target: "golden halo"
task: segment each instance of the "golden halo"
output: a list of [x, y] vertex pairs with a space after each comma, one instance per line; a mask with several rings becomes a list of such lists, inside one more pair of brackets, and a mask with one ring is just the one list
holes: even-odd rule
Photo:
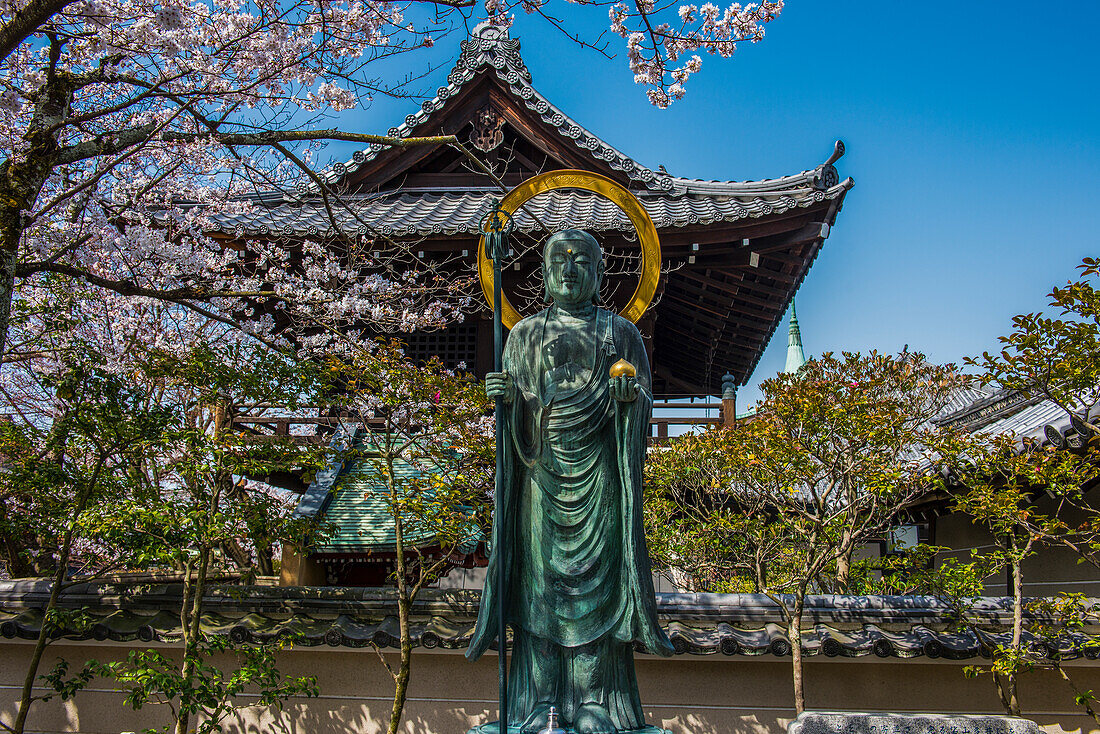
[[[581, 170], [565, 169], [537, 175], [520, 184], [505, 195], [499, 207], [510, 216], [524, 203], [540, 193], [567, 188], [584, 190], [599, 194], [618, 206], [631, 220], [642, 248], [642, 260], [641, 275], [635, 291], [620, 315], [635, 323], [641, 318], [656, 292], [659, 279], [661, 254], [658, 235], [654, 224], [641, 202], [623, 186], [602, 175]], [[481, 236], [478, 251], [478, 274], [486, 301], [492, 306], [494, 288], [493, 277], [493, 262], [487, 257], [484, 234]], [[522, 317], [502, 291], [502, 321], [505, 328], [511, 329]]]

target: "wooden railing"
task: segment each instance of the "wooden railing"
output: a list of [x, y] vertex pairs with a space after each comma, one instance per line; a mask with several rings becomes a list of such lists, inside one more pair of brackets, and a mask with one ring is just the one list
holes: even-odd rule
[[[675, 400], [654, 400], [649, 442], [658, 444], [689, 431], [731, 425], [735, 420], [735, 407], [733, 399], [698, 401], [683, 398]], [[339, 424], [360, 421], [345, 415], [290, 416], [274, 414], [258, 415], [241, 415], [233, 418], [233, 424], [242, 429], [255, 432], [258, 439], [269, 437], [291, 437], [298, 443], [326, 443]], [[321, 408], [314, 406], [318, 413], [324, 412]], [[264, 408], [274, 413], [277, 408]]]

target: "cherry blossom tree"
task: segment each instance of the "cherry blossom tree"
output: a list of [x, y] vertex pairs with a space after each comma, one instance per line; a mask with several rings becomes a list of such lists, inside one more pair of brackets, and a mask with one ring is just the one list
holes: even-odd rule
[[[377, 0], [262, 0], [253, 3], [207, 0], [10, 0], [0, 11], [0, 135], [5, 149], [0, 167], [0, 353], [4, 352], [12, 295], [43, 274], [61, 274], [122, 296], [160, 299], [214, 320], [237, 325], [274, 344], [324, 344], [368, 316], [376, 326], [409, 330], [437, 324], [454, 314], [455, 302], [439, 298], [441, 285], [411, 253], [373, 232], [348, 231], [337, 223], [337, 211], [354, 221], [354, 210], [310, 167], [318, 145], [327, 140], [396, 146], [449, 143], [468, 155], [473, 170], [488, 170], [452, 136], [399, 139], [322, 127], [327, 114], [364, 104], [377, 94], [411, 94], [408, 87], [375, 74], [376, 62], [432, 45], [435, 37], [468, 21], [475, 0], [422, 0], [406, 5]], [[648, 85], [653, 103], [663, 107], [682, 96], [686, 79], [701, 67], [698, 51], [728, 57], [740, 41], [760, 41], [764, 25], [781, 11], [782, 1], [743, 6], [626, 4], [587, 0], [579, 4], [608, 8], [610, 30], [627, 40], [627, 59], [637, 82]], [[259, 239], [237, 242], [210, 236], [220, 217], [248, 213], [275, 197], [295, 197], [295, 186], [322, 199], [334, 225], [328, 239], [294, 244]], [[511, 23], [510, 9], [518, 3], [570, 33], [568, 24], [552, 15], [545, 2], [487, 0], [484, 10], [494, 21]]]
[[338, 232], [331, 242], [303, 244], [292, 253], [280, 242], [251, 241], [235, 247], [210, 235], [217, 217], [254, 209], [258, 192], [281, 193], [303, 177], [319, 181], [308, 165], [311, 144], [325, 139], [400, 144], [389, 138], [316, 129], [318, 115], [347, 108], [377, 92], [402, 93], [401, 87], [368, 78], [368, 64], [424, 46], [435, 23], [408, 23], [402, 6], [387, 3], [263, 2], [259, 4], [82, 0], [6, 7], [0, 32], [0, 134], [7, 154], [0, 166], [0, 347], [7, 332], [9, 306], [15, 286], [46, 273], [61, 274], [124, 296], [154, 298], [180, 305], [211, 320], [241, 325], [269, 341], [281, 313], [293, 314], [321, 332], [368, 313], [381, 324], [410, 328], [438, 322], [443, 313], [415, 272], [378, 275], [387, 264], [370, 261], [363, 246], [368, 238]]
[[[741, 42], [759, 43], [765, 37], [765, 25], [775, 19], [783, 9], [785, 0], [774, 0], [747, 4], [733, 3], [724, 8], [709, 2], [700, 5], [652, 0], [569, 0], [574, 5], [606, 8], [611, 32], [625, 41], [626, 60], [637, 84], [647, 87], [646, 94], [652, 104], [662, 109], [684, 97], [687, 79], [701, 70], [703, 61], [700, 53], [726, 58], [731, 57]], [[614, 49], [600, 37], [591, 41], [570, 30], [568, 21], [546, 0], [485, 0], [485, 8], [491, 20], [506, 27], [513, 21], [512, 9], [520, 8], [525, 14], [541, 16], [580, 45], [594, 49], [610, 57]]]

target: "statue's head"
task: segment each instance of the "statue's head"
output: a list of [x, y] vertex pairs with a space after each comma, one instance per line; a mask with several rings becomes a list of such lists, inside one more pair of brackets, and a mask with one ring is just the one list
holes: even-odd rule
[[605, 268], [602, 250], [593, 236], [584, 231], [571, 229], [557, 232], [548, 239], [544, 250], [543, 275], [546, 296], [556, 302], [566, 304], [577, 304], [591, 302], [598, 302], [599, 292], [603, 279]]

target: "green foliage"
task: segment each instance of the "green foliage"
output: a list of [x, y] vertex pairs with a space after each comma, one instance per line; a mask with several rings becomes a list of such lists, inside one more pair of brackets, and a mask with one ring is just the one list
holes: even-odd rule
[[1013, 333], [999, 338], [1003, 348], [998, 354], [985, 353], [979, 358], [967, 361], [981, 369], [983, 382], [1051, 400], [1072, 416], [1084, 418], [1100, 396], [1097, 390], [1100, 380], [1100, 296], [1094, 282], [1100, 271], [1100, 259], [1086, 257], [1080, 267], [1081, 279], [1053, 289], [1049, 295], [1050, 305], [1060, 312], [1052, 318], [1038, 313], [1017, 315], [1013, 320]]
[[[79, 525], [90, 511], [135, 492], [137, 484], [131, 468], [150, 456], [172, 419], [171, 412], [159, 406], [149, 409], [142, 391], [118, 376], [105, 371], [90, 359], [73, 362], [57, 376], [44, 378], [42, 383], [56, 394], [60, 413], [52, 423], [43, 427], [27, 422], [0, 423], [0, 455], [6, 456], [6, 471], [0, 474], [0, 536], [10, 569], [26, 573], [51, 574], [59, 563], [69, 564], [72, 559], [60, 557], [65, 532]], [[112, 561], [86, 546], [78, 548], [78, 563], [93, 567]]]
[[646, 476], [643, 510], [648, 546], [655, 567], [672, 576], [676, 582], [692, 591], [725, 593], [774, 591], [785, 592], [791, 588], [792, 568], [800, 564], [797, 546], [786, 541], [781, 528], [772, 522], [772, 512], [758, 503], [750, 507], [744, 503], [747, 498], [733, 483], [741, 457], [738, 452], [738, 433], [728, 430], [711, 430], [676, 438], [649, 454], [645, 467]]
[[[148, 704], [168, 706], [175, 719], [182, 713], [203, 715], [192, 730], [197, 734], [212, 734], [221, 731], [221, 723], [239, 710], [252, 707], [274, 707], [280, 709], [286, 700], [296, 697], [316, 697], [319, 693], [315, 676], [283, 677], [276, 665], [278, 652], [291, 646], [289, 641], [250, 645], [236, 645], [223, 637], [204, 635], [191, 654], [192, 669], [188, 671], [176, 657], [155, 649], [131, 650], [125, 660], [102, 663], [92, 659], [70, 677], [68, 661], [60, 660], [43, 679], [63, 700], [69, 699], [97, 678], [110, 678], [121, 684], [125, 692], [124, 704], [138, 711]], [[236, 663], [226, 669], [211, 663], [215, 656], [232, 656]], [[171, 731], [172, 724], [158, 729], [146, 729], [150, 733]]]
[[963, 381], [951, 366], [930, 365], [922, 355], [828, 355], [811, 361], [796, 373], [776, 376], [762, 385], [764, 396], [754, 417], [730, 430], [712, 431], [675, 440], [652, 456], [647, 467], [646, 513], [651, 552], [663, 565], [676, 570], [704, 590], [739, 577], [761, 591], [851, 590], [854, 550], [886, 527], [933, 482], [925, 467], [952, 447], [950, 437], [928, 423]]
[[[796, 711], [804, 709], [800, 656], [801, 614], [806, 595], [812, 591], [850, 592], [853, 585], [853, 557], [857, 549], [882, 533], [936, 482], [927, 469], [952, 449], [953, 433], [935, 428], [931, 421], [965, 380], [951, 366], [932, 365], [921, 355], [845, 354], [812, 360], [795, 373], [778, 375], [762, 384], [763, 397], [753, 417], [734, 427], [676, 439], [652, 456], [647, 470], [646, 513], [650, 551], [662, 565], [677, 572], [700, 590], [751, 588], [770, 595], [783, 611], [791, 639]], [[857, 565], [857, 583], [868, 584], [869, 568]]]

